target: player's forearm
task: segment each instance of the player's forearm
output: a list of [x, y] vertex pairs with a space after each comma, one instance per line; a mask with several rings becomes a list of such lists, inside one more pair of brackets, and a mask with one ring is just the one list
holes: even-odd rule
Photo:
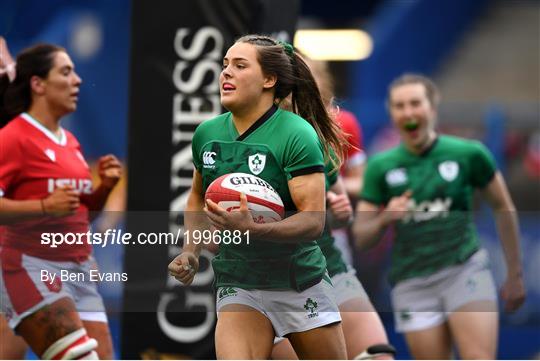
[[503, 247], [507, 268], [508, 276], [522, 276], [522, 263], [521, 258], [522, 258], [519, 241], [519, 232], [518, 219], [516, 210], [512, 207], [510, 208], [495, 210], [494, 212], [498, 233]]
[[376, 211], [363, 211], [361, 212], [357, 211], [356, 217], [352, 228], [355, 244], [360, 250], [365, 250], [371, 248], [379, 242], [388, 224], [382, 212], [375, 214]]
[[320, 237], [324, 228], [325, 220], [325, 216], [324, 212], [309, 211], [301, 211], [278, 222], [267, 223], [263, 224], [256, 224], [254, 229], [250, 230], [250, 238], [285, 243], [298, 243], [304, 241], [315, 240]]
[[494, 212], [495, 219], [499, 236], [503, 247], [507, 268], [508, 275], [511, 277], [516, 276], [521, 276], [522, 272], [521, 251], [519, 241], [519, 232], [517, 212], [509, 193], [504, 180], [500, 172], [496, 172], [494, 177], [484, 190], [484, 194], [489, 202]]
[[189, 197], [184, 214], [184, 233], [185, 235], [183, 247], [183, 251], [192, 253], [199, 257], [202, 247], [202, 240], [198, 238], [198, 242], [194, 242], [193, 231], [198, 230], [202, 236], [204, 230], [209, 230], [211, 227], [206, 215], [204, 212], [204, 201], [195, 195], [191, 194]]
[[200, 234], [203, 235], [203, 231], [211, 228], [205, 223], [196, 221], [192, 218], [199, 218], [194, 215], [189, 216], [187, 211], [184, 217], [185, 224], [184, 227], [184, 242], [182, 248], [182, 252], [191, 252], [199, 257], [202, 249], [202, 245], [204, 240], [199, 237], [195, 243], [193, 232], [194, 230], [200, 231]]
[[45, 216], [45, 210], [42, 204], [43, 200], [13, 200], [2, 197], [0, 200], [0, 224], [6, 225]]
[[350, 223], [352, 220], [352, 216], [351, 214], [349, 218], [340, 217], [342, 218], [335, 217], [332, 213], [328, 212], [326, 216], [326, 221], [330, 228], [333, 229], [338, 229], [346, 227], [348, 227]]
[[91, 220], [97, 217], [98, 213], [102, 211], [109, 196], [113, 188], [109, 188], [101, 185], [94, 190], [92, 194], [88, 195], [81, 195], [80, 199], [82, 203], [84, 203], [91, 212]]

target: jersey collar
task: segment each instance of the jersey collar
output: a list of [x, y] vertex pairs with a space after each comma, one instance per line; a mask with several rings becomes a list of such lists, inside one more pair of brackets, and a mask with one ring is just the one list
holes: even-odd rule
[[39, 130], [45, 135], [58, 145], [65, 146], [67, 142], [67, 138], [63, 128], [60, 127], [60, 139], [59, 139], [48, 129], [44, 126], [38, 121], [30, 115], [25, 112], [21, 114], [21, 117], [27, 121], [27, 122], [35, 127]]
[[[278, 109], [278, 108], [275, 104], [270, 107], [268, 111], [266, 112], [254, 123], [243, 133], [241, 135], [237, 136], [236, 141], [242, 141], [260, 127], [275, 114]], [[230, 120], [230, 125], [234, 130], [235, 134], [239, 134], [238, 133], [235, 127], [231, 115]]]
[[436, 135], [435, 139], [433, 141], [430, 146], [423, 151], [423, 152], [419, 154], [419, 156], [424, 157], [431, 153], [433, 149], [434, 149], [437, 144], [439, 140], [439, 135]]
[[437, 135], [434, 140], [430, 145], [430, 146], [421, 152], [422, 153], [417, 154], [411, 151], [407, 148], [403, 142], [399, 144], [407, 153], [415, 157], [421, 157], [419, 158], [425, 157], [431, 153], [432, 151], [436, 146], [439, 141], [439, 135]]

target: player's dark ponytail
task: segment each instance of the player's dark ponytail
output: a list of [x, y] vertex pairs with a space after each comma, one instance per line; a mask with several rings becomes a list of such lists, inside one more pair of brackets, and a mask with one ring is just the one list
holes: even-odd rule
[[[237, 42], [249, 43], [257, 46], [258, 60], [264, 74], [275, 74], [277, 78], [274, 98], [278, 101], [282, 101], [291, 93], [291, 103], [292, 110], [310, 123], [317, 133], [323, 146], [326, 159], [333, 163], [334, 169], [338, 169], [343, 159], [343, 148], [348, 143], [343, 133], [329, 115], [321, 97], [319, 89], [310, 69], [300, 54], [290, 44], [277, 41], [270, 37], [259, 35], [247, 35], [240, 38]], [[331, 148], [336, 156], [330, 156]]]
[[42, 78], [47, 78], [49, 72], [54, 65], [54, 56], [56, 52], [65, 51], [64, 49], [58, 46], [50, 44], [39, 44], [23, 50], [17, 57], [16, 64], [15, 78], [11, 82], [7, 74], [0, 75], [0, 128], [7, 124], [9, 121], [19, 114], [28, 110], [32, 102], [30, 79], [34, 76], [38, 76]]

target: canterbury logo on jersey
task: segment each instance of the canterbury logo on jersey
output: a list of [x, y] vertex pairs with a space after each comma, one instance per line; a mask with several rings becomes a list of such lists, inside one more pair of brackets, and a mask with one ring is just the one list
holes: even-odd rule
[[415, 222], [420, 222], [430, 220], [439, 217], [447, 217], [449, 213], [452, 203], [452, 199], [447, 197], [448, 198], [442, 199], [438, 198], [433, 201], [424, 201], [418, 204], [416, 203], [414, 199], [410, 199], [408, 205], [409, 212], [407, 214], [403, 219], [403, 223], [407, 223], [412, 220]]
[[208, 151], [204, 151], [203, 154], [202, 161], [203, 159], [203, 167], [206, 168], [215, 168], [215, 161], [214, 157], [216, 156], [216, 152]]
[[408, 182], [407, 174], [405, 168], [398, 168], [390, 170], [386, 173], [385, 178], [388, 185], [393, 186], [399, 186], [404, 184]]
[[48, 178], [48, 192], [53, 194], [55, 188], [59, 188], [67, 186], [71, 186], [76, 191], [80, 193], [87, 194], [91, 194], [93, 190], [92, 184], [92, 180], [88, 179], [58, 179]]

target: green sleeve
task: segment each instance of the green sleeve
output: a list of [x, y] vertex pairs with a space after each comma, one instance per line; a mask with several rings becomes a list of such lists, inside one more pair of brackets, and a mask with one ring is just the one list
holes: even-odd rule
[[200, 152], [203, 145], [203, 124], [205, 123], [201, 123], [196, 129], [193, 136], [192, 141], [192, 160], [195, 167], [201, 173], [202, 163], [202, 156]]
[[374, 204], [380, 205], [385, 203], [385, 199], [383, 185], [384, 187], [384, 181], [383, 176], [380, 170], [377, 162], [369, 159], [364, 173], [363, 186], [359, 196], [361, 199]]
[[288, 141], [286, 149], [286, 158], [284, 162], [284, 170], [287, 175], [287, 178], [290, 179], [297, 175], [308, 174], [318, 172], [324, 172], [324, 163], [322, 146], [314, 129], [306, 122], [305, 126], [295, 129]]
[[470, 158], [471, 164], [470, 168], [471, 172], [470, 178], [472, 186], [479, 188], [484, 188], [493, 178], [497, 170], [495, 159], [487, 148], [479, 142], [475, 142], [472, 148], [472, 153]]

